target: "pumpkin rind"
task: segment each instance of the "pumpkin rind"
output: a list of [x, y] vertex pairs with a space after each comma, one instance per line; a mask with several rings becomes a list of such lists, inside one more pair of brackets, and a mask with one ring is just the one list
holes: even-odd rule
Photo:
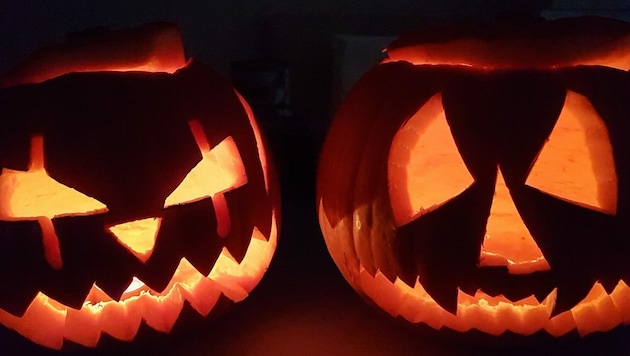
[[[41, 56], [36, 56], [5, 77], [0, 92], [0, 166], [6, 170], [27, 171], [29, 164], [29, 143], [34, 134], [43, 137], [44, 164], [47, 174], [64, 184], [103, 202], [109, 210], [94, 215], [54, 217], [50, 219], [59, 242], [64, 267], [52, 266], [45, 259], [38, 222], [26, 217], [0, 221], [1, 251], [0, 263], [5, 271], [14, 270], [14, 274], [4, 273], [0, 279], [4, 292], [0, 300], [0, 323], [39, 344], [61, 350], [65, 339], [89, 347], [96, 347], [103, 332], [122, 341], [133, 341], [142, 323], [167, 334], [176, 322], [185, 303], [205, 317], [225, 298], [235, 303], [243, 300], [262, 278], [275, 250], [278, 234], [279, 204], [277, 183], [253, 113], [225, 78], [198, 61], [184, 62], [178, 32], [172, 25], [143, 26], [137, 32], [124, 30], [83, 47], [81, 43], [53, 49], [51, 58], [64, 58], [49, 72], [41, 68]], [[191, 202], [181, 202], [164, 207], [166, 198], [206, 153], [193, 136], [190, 122], [195, 122], [204, 132], [210, 150], [226, 139], [237, 149], [247, 176], [246, 182]], [[114, 237], [108, 228], [123, 222], [158, 216], [161, 220], [151, 253], [143, 259]], [[219, 228], [219, 209], [228, 210], [230, 222], [227, 228]], [[145, 61], [154, 66], [166, 63], [161, 73], [143, 72]], [[120, 63], [135, 71], [118, 72]], [[133, 47], [145, 40], [148, 46]], [[116, 57], [109, 62], [106, 55]]]
[[[320, 223], [329, 251], [344, 276], [357, 291], [393, 316], [400, 316], [413, 323], [425, 323], [434, 328], [447, 327], [461, 332], [474, 328], [496, 336], [508, 330], [527, 335], [542, 330], [558, 337], [575, 329], [581, 334], [609, 330], [628, 319], [622, 296], [627, 294], [630, 266], [624, 261], [630, 248], [627, 237], [628, 171], [630, 160], [623, 146], [630, 132], [627, 122], [630, 78], [625, 70], [629, 68], [623, 47], [630, 35], [629, 25], [610, 20], [585, 19], [538, 23], [525, 25], [479, 26], [483, 31], [453, 31], [441, 36], [412, 34], [395, 41], [388, 51], [389, 58], [364, 75], [337, 112], [322, 151], [318, 180], [318, 206]], [[525, 179], [564, 106], [569, 92], [585, 97], [606, 125], [614, 157], [617, 186], [617, 211], [600, 212], [558, 199], [525, 184]], [[390, 195], [392, 181], [388, 180], [388, 163], [392, 140], [407, 121], [435, 95], [441, 95], [443, 109], [458, 149], [475, 183], [443, 204], [431, 208], [401, 225], [396, 223]], [[549, 263], [550, 271], [513, 275], [504, 268], [479, 266], [480, 253], [498, 174], [502, 174], [520, 216]], [[589, 53], [565, 52], [566, 47], [551, 45], [556, 43], [588, 41], [609, 32]], [[585, 31], [590, 24], [605, 24], [603, 31]], [[423, 189], [439, 189], [438, 182]], [[532, 51], [531, 45], [546, 51]]]

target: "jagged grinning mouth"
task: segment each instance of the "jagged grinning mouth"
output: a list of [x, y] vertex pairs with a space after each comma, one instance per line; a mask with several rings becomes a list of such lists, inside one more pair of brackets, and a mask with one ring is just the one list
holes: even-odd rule
[[392, 283], [379, 271], [372, 277], [361, 265], [359, 275], [350, 283], [356, 288], [361, 291], [382, 309], [395, 317], [401, 317], [412, 323], [425, 323], [435, 329], [445, 327], [461, 332], [476, 329], [492, 335], [499, 335], [508, 330], [523, 335], [527, 335], [543, 330], [554, 336], [560, 336], [576, 329], [581, 336], [598, 331], [608, 331], [620, 324], [630, 324], [630, 287], [620, 280], [611, 293], [607, 293], [600, 283], [596, 282], [584, 300], [569, 310], [551, 317], [558, 289], [553, 289], [540, 301], [532, 295], [516, 300], [509, 299], [502, 295], [491, 296], [480, 289], [470, 294], [458, 289], [457, 310], [455, 315], [441, 308], [417, 281], [412, 288], [398, 278]]
[[[271, 213], [271, 228], [268, 239], [256, 228], [254, 228], [249, 248], [239, 265], [224, 247], [213, 268], [207, 277], [199, 273], [186, 259], [182, 259], [171, 280], [162, 292], [153, 291], [140, 280], [139, 288], [132, 288], [133, 280], [118, 302], [113, 300], [95, 284], [90, 290], [80, 310], [69, 308], [40, 292], [36, 295], [24, 314], [18, 317], [0, 308], [0, 323], [38, 344], [57, 350], [62, 349], [65, 338], [87, 347], [96, 347], [103, 332], [123, 341], [130, 341], [134, 339], [142, 321], [155, 330], [166, 333], [170, 331], [179, 316], [185, 299], [201, 316], [206, 316], [214, 307], [221, 295], [235, 302], [241, 301], [249, 294], [262, 278], [268, 267], [277, 245], [278, 231], [277, 220], [279, 211], [274, 207]], [[251, 109], [241, 96], [235, 92], [247, 114], [249, 122], [254, 132], [259, 157], [263, 171], [267, 172], [269, 165], [258, 126]], [[264, 174], [265, 191], [270, 192], [270, 184], [268, 175]], [[180, 277], [184, 281], [177, 281]]]
[[[214, 307], [219, 297], [223, 295], [235, 302], [244, 299], [262, 277], [268, 266], [276, 247], [278, 230], [276, 220], [279, 211], [274, 206], [271, 216], [271, 229], [268, 240], [254, 227], [250, 245], [239, 265], [224, 247], [208, 276], [201, 275], [185, 258], [181, 260], [170, 281], [162, 292], [155, 292], [136, 277], [118, 301], [113, 300], [96, 285], [92, 286], [80, 310], [69, 308], [40, 292], [33, 299], [23, 315], [19, 317], [0, 309], [0, 323], [14, 330], [36, 343], [54, 349], [62, 349], [64, 338], [88, 347], [95, 347], [102, 332], [107, 333], [115, 338], [128, 341], [134, 338], [142, 321], [154, 329], [167, 333], [178, 318], [185, 299], [200, 315], [207, 315]], [[141, 30], [127, 39], [124, 35], [113, 42], [94, 42], [67, 52], [62, 46], [60, 51], [54, 47], [53, 54], [44, 53], [43, 58], [56, 58], [45, 62], [50, 68], [40, 71], [27, 60], [25, 70], [5, 79], [3, 85], [8, 87], [19, 84], [42, 82], [70, 72], [113, 71], [141, 71], [173, 73], [188, 66], [184, 54], [179, 32], [173, 25], [161, 26], [157, 29]], [[270, 192], [267, 158], [259, 130], [251, 110], [241, 97], [235, 93], [246, 112], [256, 140], [266, 191]], [[91, 55], [94, 43], [97, 53], [119, 53], [112, 57], [107, 55], [97, 58]], [[148, 44], [140, 49], [135, 45], [142, 42]], [[53, 264], [53, 268], [62, 266]]]
[[[356, 256], [338, 253], [341, 239], [331, 239], [325, 236], [339, 236], [346, 231], [347, 220], [342, 221], [333, 228], [330, 224], [320, 202], [319, 211], [320, 224], [332, 256], [347, 281], [363, 296], [394, 317], [399, 317], [415, 324], [424, 323], [435, 329], [444, 327], [460, 332], [476, 329], [491, 335], [499, 335], [507, 331], [523, 335], [529, 335], [543, 330], [549, 334], [558, 337], [575, 329], [582, 336], [595, 332], [605, 332], [621, 324], [630, 325], [630, 287], [621, 279], [609, 294], [600, 282], [596, 282], [583, 300], [568, 310], [552, 316], [558, 290], [554, 287], [544, 286], [546, 280], [554, 280], [550, 272], [536, 272], [533, 277], [526, 275], [509, 275], [505, 266], [503, 269], [508, 281], [517, 278], [537, 278], [543, 285], [535, 288], [539, 298], [533, 296], [531, 287], [528, 294], [520, 298], [508, 298], [501, 294], [490, 295], [482, 288], [472, 291], [456, 290], [457, 296], [456, 313], [451, 313], [439, 305], [416, 279], [415, 284], [411, 287], [398, 277], [392, 282], [378, 270], [372, 276], [359, 262], [357, 267], [354, 263]], [[498, 269], [494, 267], [481, 267], [476, 281], [488, 284], [505, 290], [505, 284], [498, 283], [490, 278]]]
[[[557, 285], [555, 277], [550, 271], [541, 271], [528, 274], [511, 274], [506, 267], [497, 266], [495, 267], [482, 267], [477, 269], [473, 279], [479, 289], [490, 295], [504, 295], [508, 300], [515, 301], [524, 299], [530, 296], [534, 296], [539, 301], [546, 299], [553, 291]], [[475, 291], [466, 290], [467, 294], [473, 294], [474, 296]]]
[[122, 341], [130, 341], [134, 339], [142, 321], [157, 331], [168, 333], [178, 318], [185, 300], [202, 316], [206, 316], [214, 307], [221, 294], [235, 302], [243, 300], [262, 278], [270, 262], [277, 243], [276, 214], [274, 210], [270, 235], [268, 240], [254, 227], [250, 245], [241, 263], [237, 263], [225, 247], [212, 270], [207, 277], [202, 275], [183, 257], [167, 287], [161, 292], [153, 291], [142, 283], [136, 288], [130, 288], [121, 296], [120, 301], [113, 300], [97, 286], [93, 286], [86, 298], [81, 309], [69, 308], [40, 292], [35, 297], [22, 317], [18, 317], [0, 309], [0, 323], [39, 344], [54, 349], [62, 349], [64, 339], [89, 347], [95, 347], [98, 343], [101, 333], [104, 332]]

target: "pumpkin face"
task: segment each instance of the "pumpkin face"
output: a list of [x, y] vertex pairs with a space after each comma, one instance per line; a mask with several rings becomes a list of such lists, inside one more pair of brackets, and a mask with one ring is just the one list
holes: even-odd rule
[[263, 276], [276, 247], [278, 208], [275, 182], [270, 178], [268, 160], [252, 112], [224, 78], [199, 62], [184, 63], [172, 73], [136, 71], [127, 73], [106, 71], [75, 73], [42, 80], [23, 74], [24, 81], [39, 84], [11, 85], [0, 91], [1, 130], [0, 139], [0, 267], [5, 271], [0, 278], [0, 323], [44, 346], [60, 349], [65, 339], [89, 347], [96, 347], [102, 332], [124, 341], [132, 341], [142, 323], [162, 332], [170, 332], [186, 302], [203, 317], [213, 311], [220, 297], [237, 303], [246, 297]]
[[[389, 48], [390, 59], [371, 70], [357, 84], [335, 117], [323, 149], [318, 180], [319, 222], [333, 259], [352, 286], [385, 311], [414, 323], [465, 331], [474, 328], [495, 336], [508, 331], [527, 335], [542, 330], [557, 337], [576, 329], [582, 335], [630, 322], [629, 218], [630, 158], [624, 145], [630, 134], [628, 97], [630, 63], [620, 55], [617, 46], [628, 41], [628, 25], [593, 19], [540, 23], [524, 29], [507, 26], [507, 30], [491, 36], [487, 27], [471, 38], [432, 41], [413, 35], [401, 38]], [[584, 53], [563, 52], [562, 42], [570, 38], [578, 42], [592, 39], [588, 29], [599, 26], [614, 34]]]

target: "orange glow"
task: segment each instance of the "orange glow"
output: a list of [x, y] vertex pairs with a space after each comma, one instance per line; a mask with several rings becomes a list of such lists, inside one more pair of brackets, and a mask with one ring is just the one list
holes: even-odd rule
[[[444, 114], [440, 94], [436, 94], [413, 115], [399, 130], [392, 141], [388, 162], [389, 191], [394, 218], [397, 226], [402, 226], [455, 197], [472, 184], [473, 180], [458, 151]], [[605, 125], [588, 100], [579, 94], [568, 91], [565, 105], [548, 140], [534, 164], [526, 184], [563, 199], [612, 214], [616, 213], [617, 195], [617, 181], [611, 145]], [[510, 195], [502, 175], [499, 171], [485, 238], [479, 262], [480, 266], [507, 266], [512, 274], [524, 274], [550, 269], [549, 265], [522, 220]]]
[[37, 53], [0, 78], [0, 87], [7, 87], [19, 84], [32, 83], [38, 83], [72, 72], [123, 71], [167, 72], [172, 73], [186, 65], [186, 60], [179, 30], [173, 26], [165, 26], [145, 31], [140, 31], [131, 36], [120, 36], [114, 40], [97, 41], [51, 47]]
[[27, 171], [19, 171], [7, 169], [3, 169], [0, 175], [0, 220], [10, 221], [21, 220], [38, 220], [42, 233], [45, 259], [52, 268], [58, 270], [62, 268], [63, 264], [59, 244], [51, 219], [56, 217], [89, 215], [107, 212], [107, 207], [99, 201], [62, 184], [51, 178], [45, 170], [43, 140], [42, 136], [34, 136], [31, 141], [29, 167]]
[[87, 215], [95, 214], [107, 211], [107, 207], [100, 202], [58, 182], [49, 177], [44, 167], [43, 140], [41, 136], [36, 136], [32, 138], [31, 149], [31, 158], [28, 171], [17, 171], [4, 168], [0, 176], [0, 220], [34, 220], [41, 217], [51, 218], [64, 216]]
[[135, 255], [141, 262], [145, 262], [151, 257], [159, 228], [161, 219], [157, 218], [147, 218], [145, 219], [119, 224], [109, 228], [110, 232], [112, 232], [119, 242]]
[[[240, 264], [231, 256], [228, 250], [224, 248], [208, 276], [201, 275], [186, 259], [182, 259], [170, 282], [163, 291], [152, 290], [136, 277], [118, 301], [114, 301], [94, 284], [80, 310], [69, 308], [42, 293], [38, 294], [21, 318], [0, 309], [0, 323], [41, 345], [55, 349], [62, 349], [64, 338], [88, 347], [96, 347], [103, 331], [120, 340], [129, 341], [134, 338], [142, 321], [160, 332], [169, 332], [177, 319], [186, 300], [199, 314], [206, 316], [215, 306], [221, 295], [237, 303], [245, 299], [261, 279], [268, 267], [277, 245], [278, 231], [277, 221], [278, 207], [274, 206], [270, 214], [272, 225], [268, 240], [254, 227], [251, 240], [245, 256]], [[139, 221], [113, 226], [109, 230], [142, 261], [149, 258], [155, 239], [155, 232], [159, 227], [159, 219], [146, 219]], [[203, 179], [212, 180], [220, 172], [236, 167], [233, 177], [229, 179], [229, 190], [247, 183], [238, 149], [230, 136], [204, 155], [200, 165], [212, 168], [213, 173]], [[22, 180], [15, 178], [14, 171], [4, 170], [0, 178], [2, 195], [7, 192], [8, 183], [19, 182], [22, 190], [28, 190]], [[266, 157], [266, 150], [259, 144], [259, 158]], [[267, 166], [263, 165], [264, 175], [268, 180]], [[219, 197], [217, 202], [213, 199], [215, 207], [222, 204]], [[42, 169], [41, 175], [47, 177], [44, 181], [51, 180]], [[196, 182], [197, 178], [187, 178], [183, 180]], [[226, 162], [235, 158], [239, 159], [236, 163]], [[209, 186], [203, 182], [203, 190]], [[26, 220], [33, 220], [28, 217], [19, 217]], [[219, 189], [213, 185], [209, 190]], [[25, 176], [31, 172], [20, 172]], [[217, 216], [226, 214], [218, 211]], [[14, 195], [6, 193], [3, 197]], [[7, 208], [1, 211], [13, 211]], [[52, 199], [62, 201], [66, 199]]]
[[[550, 317], [555, 301], [555, 289], [542, 302], [532, 296], [516, 301], [511, 301], [503, 296], [491, 296], [479, 291], [472, 296], [459, 290], [458, 297], [458, 307], [455, 315], [448, 312], [437, 304], [418, 282], [412, 287], [397, 279], [392, 283], [378, 271], [373, 277], [361, 265], [357, 271], [350, 263], [341, 262], [353, 257], [348, 255], [341, 249], [342, 239], [326, 238], [330, 253], [348, 282], [382, 309], [394, 317], [401, 317], [412, 323], [424, 323], [435, 329], [444, 327], [463, 332], [473, 329], [477, 329], [493, 335], [499, 335], [508, 330], [517, 333], [525, 335], [533, 334], [541, 329], [554, 336], [561, 336], [576, 328], [581, 336], [594, 332], [610, 330], [621, 323], [628, 324], [630, 320], [630, 288], [621, 280], [610, 294], [606, 293], [600, 284], [596, 283], [587, 297], [569, 311]], [[327, 219], [320, 201], [319, 208], [319, 220], [324, 236], [342, 236], [352, 230], [347, 226], [352, 223], [350, 219], [344, 219], [333, 228]]]
[[[103, 332], [122, 341], [132, 341], [142, 323], [160, 332], [168, 333], [177, 320], [185, 302], [189, 303], [200, 315], [206, 316], [214, 309], [221, 295], [236, 303], [247, 297], [266, 272], [277, 245], [279, 204], [274, 176], [270, 177], [268, 157], [257, 123], [250, 108], [240, 95], [236, 94], [243, 105], [255, 137], [267, 193], [273, 201], [271, 211], [261, 211], [261, 215], [272, 220], [268, 239], [254, 226], [245, 256], [239, 264], [225, 247], [207, 277], [201, 274], [183, 257], [167, 286], [161, 291], [153, 290], [135, 276], [119, 301], [114, 301], [94, 283], [80, 310], [69, 308], [40, 292], [33, 300], [23, 316], [17, 317], [0, 308], [0, 323], [38, 344], [55, 349], [62, 349], [65, 339], [87, 347], [96, 347]], [[159, 26], [130, 33], [116, 34], [114, 40], [99, 41], [57, 46], [39, 52], [0, 78], [0, 87], [42, 82], [71, 72], [118, 71], [175, 72], [187, 63], [178, 29], [173, 25]], [[31, 161], [27, 171], [2, 170], [0, 177], [0, 220], [38, 220], [44, 233], [45, 258], [52, 267], [58, 269], [63, 267], [57, 239], [51, 219], [63, 216], [86, 215], [107, 212], [105, 205], [49, 177], [45, 170], [43, 139], [35, 135], [31, 148]], [[238, 148], [231, 135], [211, 148], [200, 123], [193, 119], [189, 124], [195, 140], [199, 147], [202, 159], [164, 202], [165, 207], [199, 200], [208, 197], [212, 199], [218, 222], [217, 232], [222, 237], [226, 237], [231, 228], [230, 213], [223, 193], [247, 184], [247, 178]], [[109, 228], [116, 238], [142, 261], [147, 261], [153, 249], [161, 219], [148, 219], [116, 225]]]
[[389, 193], [395, 221], [398, 226], [403, 225], [446, 202], [461, 193], [473, 183], [473, 178], [466, 167], [456, 146], [444, 113], [440, 94], [437, 94], [421, 107], [416, 114], [407, 121], [395, 135], [389, 152], [388, 168]]
[[217, 220], [217, 232], [221, 238], [227, 236], [231, 228], [231, 220], [226, 200], [223, 193], [247, 184], [247, 176], [237, 147], [231, 135], [212, 148], [208, 141], [203, 128], [197, 120], [190, 120], [189, 126], [202, 155], [202, 160], [191, 170], [180, 184], [165, 200], [164, 207], [193, 202], [209, 197], [211, 198], [215, 209]]
[[186, 259], [182, 259], [171, 281], [163, 291], [154, 291], [142, 283], [136, 285], [123, 295], [120, 302], [113, 301], [94, 284], [81, 309], [77, 310], [66, 307], [40, 292], [22, 317], [17, 317], [0, 309], [0, 323], [14, 330], [37, 343], [53, 349], [62, 349], [64, 338], [88, 347], [96, 347], [102, 333], [104, 332], [120, 340], [133, 340], [142, 321], [159, 332], [169, 332], [177, 319], [186, 300], [199, 314], [205, 316], [213, 309], [220, 296], [223, 295], [235, 302], [243, 300], [261, 279], [269, 264], [277, 243], [277, 230], [275, 212], [272, 218], [272, 229], [268, 242], [256, 228], [252, 234], [252, 240], [245, 256], [240, 264], [235, 261], [225, 248], [208, 276], [201, 275]]
[[535, 162], [527, 179], [526, 184], [547, 193], [574, 203], [610, 214], [615, 216], [617, 208], [617, 177], [611, 144], [605, 124], [587, 99], [582, 95], [569, 91], [566, 96], [565, 105], [551, 134]]
[[202, 159], [187, 175], [177, 188], [166, 198], [164, 207], [197, 201], [207, 197], [211, 197], [218, 193], [222, 193], [239, 187], [247, 183], [247, 177], [245, 172], [245, 168], [241, 160], [238, 149], [231, 135], [209, 151], [202, 151]]
[[[239, 93], [235, 91], [235, 93], [239, 99], [241, 104], [245, 110], [254, 133], [256, 141], [259, 154], [260, 161], [263, 169], [267, 173], [270, 169], [268, 159], [264, 153], [266, 151], [264, 145], [264, 141], [261, 134], [257, 121], [256, 122], [254, 114], [249, 104], [245, 100]], [[269, 192], [270, 188], [270, 179], [268, 175], [264, 175], [265, 183], [265, 187]]]
[[[211, 196], [217, 219], [217, 232], [220, 237], [224, 237], [228, 235], [231, 229], [231, 221], [228, 207], [223, 193], [247, 183], [247, 176], [238, 150], [231, 136], [212, 149], [204, 130], [200, 123], [196, 120], [190, 120], [189, 126], [202, 155], [202, 160], [167, 198], [165, 202], [165, 207], [197, 200]], [[202, 178], [215, 175], [215, 179], [209, 182]]]
[[[404, 123], [393, 139], [388, 156], [388, 190], [394, 221], [388, 215], [378, 211], [381, 201], [371, 201], [354, 207], [353, 215], [343, 216], [331, 226], [321, 195], [318, 202], [319, 221], [329, 252], [346, 279], [356, 290], [394, 317], [401, 317], [412, 323], [425, 323], [436, 329], [444, 327], [463, 332], [474, 328], [492, 335], [499, 335], [506, 331], [527, 335], [543, 330], [554, 336], [560, 336], [576, 329], [580, 335], [610, 330], [620, 324], [630, 324], [630, 287], [620, 280], [612, 292], [608, 294], [600, 283], [595, 283], [588, 295], [570, 310], [551, 317], [556, 298], [556, 289], [540, 301], [533, 295], [514, 302], [501, 295], [491, 296], [480, 290], [471, 296], [459, 290], [457, 311], [454, 316], [437, 304], [418, 281], [411, 287], [396, 277], [393, 283], [377, 269], [374, 274], [364, 267], [387, 263], [391, 253], [389, 230], [418, 218], [424, 213], [458, 195], [473, 182], [455, 146], [437, 94], [421, 107], [415, 115]], [[563, 109], [551, 134], [534, 163], [525, 184], [557, 197], [582, 206], [614, 215], [617, 209], [617, 178], [611, 144], [605, 124], [588, 100], [581, 95], [568, 91]], [[501, 172], [497, 168], [497, 181], [479, 262], [480, 266], [506, 266], [511, 274], [524, 274], [551, 269], [520, 216]]]
[[627, 71], [630, 67], [630, 36], [627, 24], [622, 21], [600, 17], [586, 17], [582, 18], [568, 18], [557, 20], [516, 25], [510, 22], [477, 23], [472, 27], [454, 26], [446, 29], [436, 28], [408, 34], [395, 41], [388, 47], [387, 52], [390, 61], [406, 61], [414, 64], [461, 65], [477, 68], [499, 69], [548, 68], [570, 67], [578, 65], [603, 66]]
[[551, 39], [543, 42], [541, 37], [524, 45], [515, 39], [491, 41], [475, 39], [459, 39], [446, 43], [429, 43], [397, 48], [388, 48], [388, 61], [404, 60], [416, 64], [451, 65], [459, 65], [480, 68], [538, 68], [565, 67], [577, 65], [602, 65], [623, 70], [630, 70], [630, 53], [626, 50], [630, 45], [630, 37], [624, 37], [616, 44], [589, 42], [592, 46], [580, 46], [575, 44], [580, 42], [560, 43]]
[[18, 171], [7, 169], [3, 169], [0, 175], [0, 220], [33, 220], [39, 217], [46, 217], [50, 218], [66, 216], [88, 215], [106, 212], [108, 207], [98, 201], [58, 182], [48, 176], [45, 171]]
[[[274, 207], [270, 214], [272, 225], [268, 240], [254, 227], [248, 249], [240, 265], [224, 247], [208, 277], [202, 276], [184, 257], [164, 291], [152, 290], [136, 277], [118, 301], [114, 301], [97, 286], [93, 286], [80, 310], [69, 308], [42, 293], [37, 295], [21, 318], [0, 309], [0, 323], [37, 343], [53, 349], [62, 349], [64, 338], [88, 347], [96, 347], [103, 332], [123, 341], [133, 340], [142, 321], [160, 332], [169, 332], [177, 319], [185, 300], [202, 316], [209, 314], [222, 294], [234, 302], [242, 301], [258, 283], [266, 271], [276, 247], [278, 234], [277, 217], [278, 207]], [[55, 181], [47, 175], [43, 158], [43, 139], [35, 136], [31, 150], [31, 164], [26, 172], [4, 169], [0, 178], [0, 220], [39, 220], [43, 233], [46, 260], [54, 269], [61, 269], [63, 264], [51, 217], [100, 213], [108, 210], [103, 204]], [[229, 214], [223, 193], [248, 183], [244, 167], [234, 140], [230, 136], [211, 149], [195, 122], [191, 120], [191, 128], [202, 153], [202, 159], [167, 199], [165, 206], [184, 203], [211, 196], [216, 209], [220, 236], [226, 236], [230, 227]], [[109, 227], [116, 238], [142, 261], [147, 261], [151, 254], [161, 219], [150, 218]], [[258, 152], [262, 163], [266, 161], [266, 152], [259, 141]], [[266, 163], [262, 167], [265, 179], [268, 184], [268, 172]]]
[[479, 266], [507, 266], [511, 274], [525, 274], [551, 269], [539, 248], [522, 220], [510, 195], [502, 174], [499, 169], [492, 204], [486, 227], [486, 232], [479, 262]]

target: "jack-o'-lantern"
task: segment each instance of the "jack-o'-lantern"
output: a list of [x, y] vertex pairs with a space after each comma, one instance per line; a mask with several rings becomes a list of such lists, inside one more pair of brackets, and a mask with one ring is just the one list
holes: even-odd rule
[[270, 172], [269, 160], [251, 110], [223, 77], [198, 61], [185, 62], [178, 30], [172, 25], [159, 24], [89, 36], [39, 53], [5, 76], [0, 91], [0, 247], [0, 323], [39, 344], [61, 350], [65, 341], [96, 348], [103, 332], [122, 341], [133, 341], [142, 324], [167, 334], [176, 323], [185, 304], [203, 316], [216, 311], [215, 306], [242, 301], [257, 284], [268, 267], [277, 243], [279, 204], [276, 182]]
[[630, 322], [630, 154], [626, 144], [630, 136], [630, 50], [630, 24], [596, 17], [515, 24], [497, 23], [445, 28], [402, 36], [388, 48], [388, 59], [373, 68], [357, 83], [337, 113], [323, 147], [318, 176], [318, 217], [329, 251], [345, 278], [358, 292], [391, 315], [438, 329], [443, 327], [463, 332], [474, 328], [495, 336], [507, 331], [527, 335], [542, 331], [557, 337], [575, 330], [581, 335], [607, 330]]

